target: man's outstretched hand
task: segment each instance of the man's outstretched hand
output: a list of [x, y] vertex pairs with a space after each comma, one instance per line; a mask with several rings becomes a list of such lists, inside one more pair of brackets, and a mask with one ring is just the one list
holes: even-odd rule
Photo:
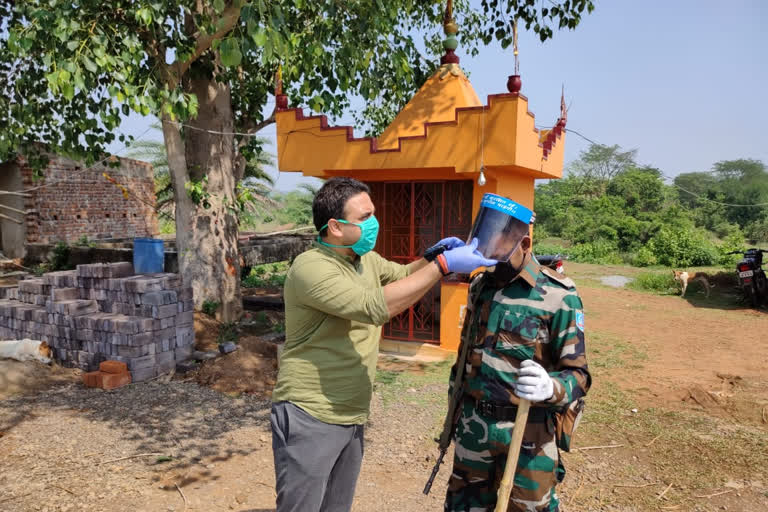
[[443, 253], [449, 272], [463, 273], [468, 274], [481, 267], [495, 266], [499, 261], [485, 258], [477, 249], [479, 239], [475, 238], [469, 245], [464, 245], [448, 250]]

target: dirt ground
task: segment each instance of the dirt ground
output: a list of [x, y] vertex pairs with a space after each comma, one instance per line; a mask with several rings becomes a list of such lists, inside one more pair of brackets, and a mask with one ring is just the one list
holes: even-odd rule
[[77, 379], [80, 373], [78, 370], [65, 368], [57, 365], [47, 365], [37, 362], [27, 362], [23, 363], [7, 359], [0, 359], [0, 400], [22, 393], [35, 393], [58, 386], [70, 384]]
[[[768, 313], [736, 308], [724, 309], [694, 294], [690, 300], [606, 287], [591, 282], [590, 275], [606, 270], [595, 266], [569, 264], [584, 300], [590, 364], [594, 379], [585, 416], [575, 441], [577, 449], [563, 456], [569, 473], [559, 492], [565, 511], [768, 511], [768, 350]], [[259, 335], [250, 332], [241, 338], [241, 349], [166, 384], [157, 381], [131, 385], [115, 391], [85, 390], [78, 382], [40, 392], [38, 388], [0, 400], [0, 511], [121, 510], [130, 511], [232, 510], [253, 512], [274, 510], [274, 478], [268, 420], [270, 387], [275, 375], [274, 355]], [[431, 366], [382, 358], [370, 423], [366, 430], [366, 452], [353, 510], [407, 512], [441, 509], [450, 465], [444, 465], [429, 496], [420, 494], [437, 451], [433, 440], [444, 414], [446, 365]], [[201, 327], [212, 346], [214, 324]], [[605, 275], [633, 272], [624, 268], [609, 269]]]

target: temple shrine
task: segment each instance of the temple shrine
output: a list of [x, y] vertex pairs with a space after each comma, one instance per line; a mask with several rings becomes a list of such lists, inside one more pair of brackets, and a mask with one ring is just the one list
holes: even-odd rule
[[[483, 193], [495, 193], [512, 199], [534, 210], [534, 180], [562, 178], [566, 112], [562, 96], [560, 117], [550, 130], [537, 130], [526, 97], [520, 93], [521, 81], [518, 73], [515, 29], [515, 72], [507, 81], [507, 92], [489, 96], [486, 105], [482, 103], [461, 68], [456, 53], [458, 28], [452, 16], [452, 2], [448, 0], [444, 21], [444, 53], [439, 67], [379, 137], [355, 138], [352, 126], [330, 126], [325, 115], [305, 116], [301, 109], [289, 107], [279, 77], [276, 87], [278, 164], [280, 172], [298, 172], [315, 177], [349, 176], [368, 183], [381, 227], [376, 251], [387, 259], [403, 263], [418, 259], [426, 249], [443, 237], [455, 236], [466, 240]], [[384, 326], [382, 345], [431, 344], [454, 352], [458, 346], [468, 287], [466, 279], [448, 278], [438, 284], [417, 303]]]

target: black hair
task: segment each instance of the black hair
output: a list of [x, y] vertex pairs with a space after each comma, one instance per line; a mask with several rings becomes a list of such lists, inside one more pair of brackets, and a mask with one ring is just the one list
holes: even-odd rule
[[349, 177], [335, 177], [326, 181], [315, 196], [312, 205], [313, 221], [316, 228], [323, 237], [327, 232], [327, 228], [322, 228], [332, 219], [343, 219], [345, 205], [350, 198], [356, 195], [364, 192], [370, 195], [370, 188], [364, 183]]

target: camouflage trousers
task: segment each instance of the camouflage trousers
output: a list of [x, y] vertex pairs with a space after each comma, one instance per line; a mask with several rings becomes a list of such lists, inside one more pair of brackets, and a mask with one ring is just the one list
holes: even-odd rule
[[[497, 491], [504, 472], [514, 421], [498, 421], [479, 415], [471, 401], [465, 400], [461, 416], [457, 424], [454, 463], [450, 479], [444, 508], [445, 512], [475, 512], [494, 511], [497, 499]], [[540, 409], [536, 415], [533, 406], [525, 431], [508, 510], [523, 512], [559, 512], [559, 503], [555, 491], [558, 475], [564, 471], [559, 464], [559, 456], [555, 442], [554, 429]]]

